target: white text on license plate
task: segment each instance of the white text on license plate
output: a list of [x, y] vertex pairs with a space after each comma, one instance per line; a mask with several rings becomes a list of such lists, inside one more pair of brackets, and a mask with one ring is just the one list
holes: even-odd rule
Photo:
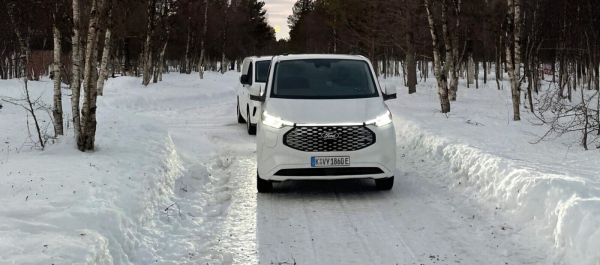
[[311, 166], [314, 167], [335, 166], [350, 166], [350, 157], [346, 156], [344, 157], [312, 157], [311, 160]]

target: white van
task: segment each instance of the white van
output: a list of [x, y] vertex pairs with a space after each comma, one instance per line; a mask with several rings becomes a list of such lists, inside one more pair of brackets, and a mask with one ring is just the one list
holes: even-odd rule
[[272, 183], [289, 180], [325, 180], [366, 178], [375, 180], [376, 187], [381, 190], [389, 190], [393, 187], [396, 164], [396, 135], [391, 113], [384, 101], [396, 98], [396, 87], [384, 88], [380, 87], [370, 61], [364, 57], [351, 55], [282, 55], [273, 57], [266, 87], [251, 91], [251, 99], [260, 104], [261, 112], [257, 120], [257, 188], [259, 192], [269, 192], [272, 188]]
[[256, 126], [258, 118], [261, 112], [260, 105], [258, 102], [252, 101], [250, 99], [250, 91], [252, 90], [259, 91], [265, 87], [272, 56], [265, 56], [259, 57], [253, 56], [244, 59], [241, 72], [240, 83], [238, 84], [237, 95], [237, 117], [238, 123], [246, 123], [247, 132], [251, 135], [256, 135]]

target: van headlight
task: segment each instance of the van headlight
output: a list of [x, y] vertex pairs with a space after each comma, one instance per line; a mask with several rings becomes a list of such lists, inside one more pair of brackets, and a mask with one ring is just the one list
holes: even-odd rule
[[392, 115], [390, 111], [388, 109], [385, 114], [381, 115], [374, 119], [365, 122], [366, 125], [374, 125], [378, 127], [379, 127], [392, 123]]
[[281, 118], [271, 115], [265, 111], [263, 111], [262, 116], [262, 124], [273, 128], [279, 129], [286, 126], [292, 126], [295, 124], [291, 122], [283, 120]]

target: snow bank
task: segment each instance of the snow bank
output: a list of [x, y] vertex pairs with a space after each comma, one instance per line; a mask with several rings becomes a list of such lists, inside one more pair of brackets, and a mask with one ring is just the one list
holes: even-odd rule
[[211, 72], [205, 72], [205, 79], [198, 83], [198, 76], [194, 74], [188, 75], [181, 75], [174, 73], [165, 76], [164, 81], [158, 84], [151, 84], [147, 87], [143, 87], [138, 78], [132, 77], [119, 77], [113, 82], [107, 82], [105, 96], [114, 98], [106, 103], [115, 108], [123, 110], [129, 110], [137, 112], [141, 111], [156, 110], [166, 111], [172, 110], [175, 105], [178, 109], [185, 108], [196, 108], [201, 107], [210, 102], [235, 99], [236, 94], [233, 80], [237, 79], [238, 73], [230, 71], [223, 75], [219, 73]]
[[[164, 205], [168, 203], [173, 192], [173, 183], [182, 171], [181, 164], [166, 131], [148, 121], [109, 109], [103, 109], [98, 112], [99, 123], [97, 149], [94, 153], [81, 153], [75, 149], [73, 138], [61, 138], [59, 144], [49, 145], [43, 153], [16, 147], [0, 168], [3, 183], [0, 187], [0, 203], [5, 206], [0, 209], [0, 263], [29, 264], [128, 264], [135, 255], [132, 251], [147, 240], [148, 235], [142, 231]], [[3, 124], [24, 124], [23, 116], [19, 121], [2, 121]]]
[[[537, 145], [528, 144], [536, 138], [530, 136], [545, 129], [532, 126], [526, 119], [518, 124], [506, 119], [513, 116], [506, 108], [511, 102], [506, 100], [510, 91], [499, 91], [494, 88], [468, 89], [462, 85], [459, 89], [459, 101], [453, 104], [452, 114], [448, 117], [435, 112], [439, 105], [433, 82], [418, 87], [418, 94], [408, 95], [406, 89], [400, 90], [399, 101], [390, 103], [393, 110], [398, 136], [419, 153], [438, 161], [441, 174], [435, 177], [460, 190], [492, 211], [502, 211], [506, 217], [513, 221], [516, 227], [533, 230], [541, 241], [552, 242], [555, 248], [555, 260], [560, 263], [575, 264], [600, 264], [600, 156], [597, 151], [585, 152], [571, 142], [543, 142]], [[533, 119], [529, 113], [521, 113], [526, 118]]]
[[[47, 146], [45, 152], [40, 152], [23, 143], [27, 129], [24, 112], [20, 107], [8, 104], [0, 111], [0, 205], [0, 264], [194, 264], [193, 255], [203, 255], [203, 260], [213, 261], [224, 258], [211, 252], [203, 253], [212, 246], [200, 241], [210, 238], [213, 228], [203, 225], [205, 218], [217, 218], [224, 213], [231, 197], [225, 187], [229, 176], [210, 176], [210, 172], [221, 169], [196, 165], [187, 170], [165, 126], [159, 120], [139, 114], [144, 111], [155, 109], [163, 111], [170, 106], [195, 107], [217, 97], [234, 98], [233, 88], [223, 84], [222, 79], [230, 80], [235, 73], [221, 74], [206, 73], [208, 86], [185, 92], [183, 88], [195, 77], [175, 74], [165, 76], [165, 83], [170, 84], [168, 92], [153, 86], [140, 87], [140, 79], [124, 77], [108, 80], [104, 95], [98, 101], [96, 148], [94, 152], [82, 153], [76, 150], [71, 130], [55, 144]], [[29, 82], [32, 95], [38, 96], [49, 105], [52, 100], [52, 86], [50, 82]], [[0, 96], [19, 97], [21, 85], [18, 80], [0, 81]], [[65, 116], [70, 118], [69, 90], [63, 90], [63, 97]], [[185, 101], [175, 102], [175, 93], [187, 93]], [[45, 124], [50, 122], [48, 115], [40, 111], [39, 116]], [[224, 168], [228, 163], [216, 158], [215, 163]]]

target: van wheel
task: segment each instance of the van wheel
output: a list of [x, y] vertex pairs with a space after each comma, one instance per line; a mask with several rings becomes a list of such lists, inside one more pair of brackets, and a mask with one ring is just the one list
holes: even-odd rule
[[273, 187], [272, 182], [270, 182], [261, 178], [260, 177], [257, 172], [257, 189], [259, 193], [268, 193], [272, 191]]
[[256, 135], [256, 125], [252, 125], [250, 117], [250, 112], [248, 109], [247, 114], [247, 123], [246, 121], [247, 127], [247, 131], [249, 135]]
[[238, 99], [237, 110], [237, 117], [238, 123], [245, 123], [245, 121], [241, 114], [239, 105], [239, 101]]
[[394, 176], [392, 176], [392, 177], [380, 179], [375, 179], [376, 187], [379, 190], [391, 190], [393, 186], [394, 182]]

